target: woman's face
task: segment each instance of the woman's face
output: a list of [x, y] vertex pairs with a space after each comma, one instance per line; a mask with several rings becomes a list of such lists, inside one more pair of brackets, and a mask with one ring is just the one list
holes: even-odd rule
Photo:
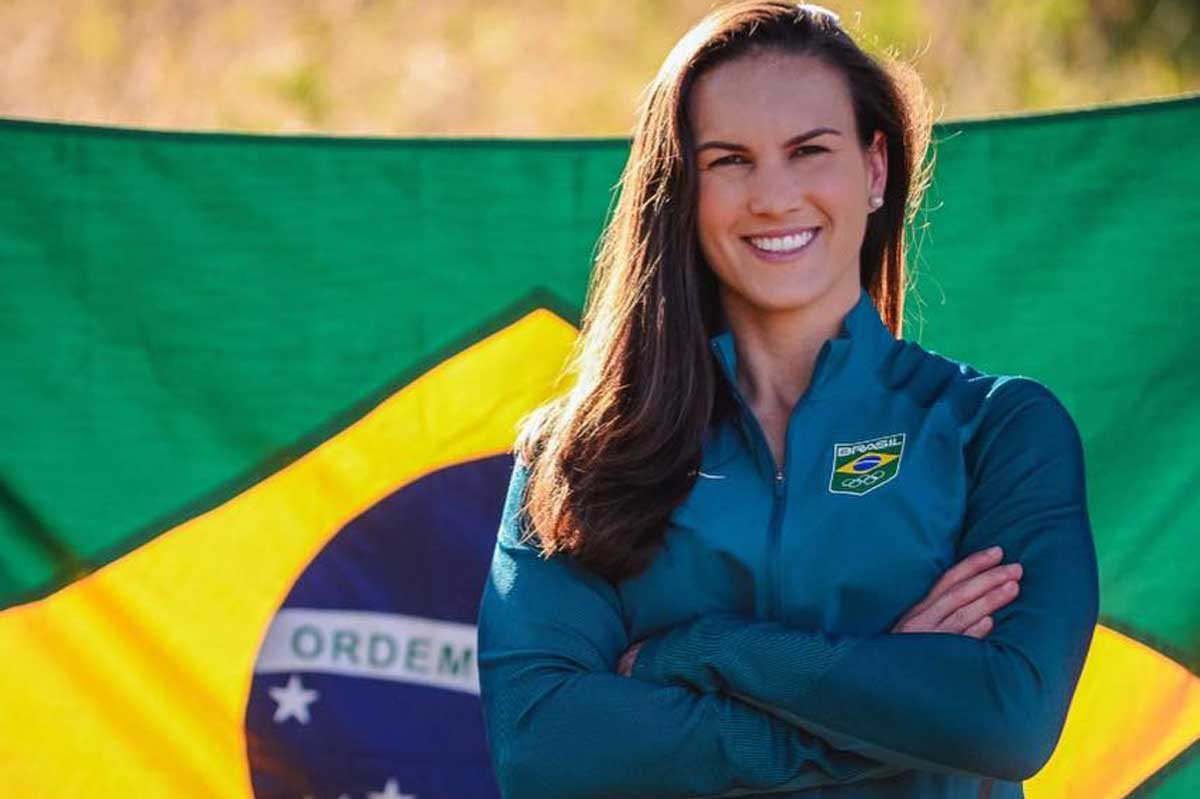
[[860, 293], [860, 253], [872, 196], [882, 197], [886, 173], [886, 154], [883, 134], [878, 132], [866, 152], [859, 145], [848, 88], [839, 73], [812, 57], [765, 51], [723, 63], [702, 73], [693, 85], [688, 107], [698, 168], [698, 236], [703, 255], [720, 282], [722, 299], [728, 312], [731, 302], [754, 314], [794, 310], [824, 301], [851, 305]]

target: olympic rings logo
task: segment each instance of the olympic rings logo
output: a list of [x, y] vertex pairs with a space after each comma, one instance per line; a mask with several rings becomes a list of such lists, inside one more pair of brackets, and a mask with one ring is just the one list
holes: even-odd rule
[[881, 480], [886, 479], [882, 469], [863, 476], [849, 479], [842, 481], [841, 486], [844, 488], [856, 488], [873, 485]]

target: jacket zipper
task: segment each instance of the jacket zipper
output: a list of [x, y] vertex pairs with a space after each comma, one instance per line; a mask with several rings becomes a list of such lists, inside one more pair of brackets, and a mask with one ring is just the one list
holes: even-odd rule
[[[776, 463], [765, 434], [756, 417], [745, 402], [734, 380], [730, 380], [731, 388], [737, 402], [757, 433], [760, 445], [768, 455], [774, 469], [772, 509], [768, 530], [769, 562], [768, 567], [771, 579], [768, 614], [768, 620], [779, 620], [782, 616], [781, 585], [782, 581], [781, 546], [781, 527], [787, 492], [787, 472], [790, 444], [790, 427], [796, 412], [807, 397], [810, 389], [806, 388], [791, 411], [785, 427], [784, 454], [782, 466]], [[715, 343], [712, 348], [728, 373], [728, 365]], [[826, 351], [826, 345], [818, 357], [813, 374], [813, 380]]]
[[768, 572], [771, 579], [769, 595], [770, 606], [768, 610], [770, 620], [782, 620], [782, 592], [781, 529], [787, 494], [787, 474], [791, 436], [790, 429], [797, 412], [808, 398], [830, 349], [829, 341], [825, 341], [819, 351], [809, 384], [798, 399], [790, 413], [785, 428], [783, 465], [777, 465], [763, 430], [756, 417], [749, 408], [736, 384], [736, 375], [729, 377], [729, 366], [716, 343], [711, 345], [729, 380], [732, 392], [744, 414], [750, 421], [758, 435], [760, 445], [767, 454], [774, 468], [772, 511], [768, 529], [769, 557]]
[[786, 479], [788, 436], [786, 430], [790, 427], [791, 419], [789, 418], [785, 432], [784, 466], [776, 471], [774, 483], [774, 495], [770, 533], [773, 578], [772, 583], [772, 598], [771, 619], [778, 620], [782, 619], [781, 596], [782, 570], [781, 557], [781, 524], [783, 517], [783, 510], [786, 499]]

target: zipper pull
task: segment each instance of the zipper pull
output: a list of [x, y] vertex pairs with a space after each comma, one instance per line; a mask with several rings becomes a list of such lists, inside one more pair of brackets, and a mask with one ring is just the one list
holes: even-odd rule
[[775, 492], [777, 496], [781, 496], [783, 494], [784, 484], [784, 475], [782, 470], [777, 470], [775, 476]]

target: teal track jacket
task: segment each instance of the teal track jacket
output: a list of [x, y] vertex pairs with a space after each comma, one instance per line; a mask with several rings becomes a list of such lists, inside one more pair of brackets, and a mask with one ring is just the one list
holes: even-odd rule
[[[478, 653], [483, 710], [495, 773], [503, 795], [520, 799], [664, 799], [722, 795], [857, 799], [1006, 799], [1024, 796], [1020, 783], [1041, 769], [1056, 746], [1098, 619], [1098, 573], [1086, 504], [1082, 444], [1070, 414], [1049, 390], [1031, 378], [988, 375], [891, 335], [865, 291], [818, 355], [811, 384], [790, 414], [784, 461], [778, 471], [760, 427], [737, 390], [734, 340], [728, 329], [711, 339], [715, 356], [738, 401], [738, 414], [710, 427], [694, 488], [672, 515], [663, 547], [647, 571], [615, 585], [564, 556], [543, 558], [531, 544], [518, 542], [528, 518], [519, 511], [528, 467], [516, 460], [479, 614]], [[993, 614], [994, 628], [983, 640], [955, 633], [888, 633], [950, 567], [969, 554], [997, 544], [1024, 568], [1019, 597]], [[622, 652], [644, 638], [631, 678], [615, 673]]]

